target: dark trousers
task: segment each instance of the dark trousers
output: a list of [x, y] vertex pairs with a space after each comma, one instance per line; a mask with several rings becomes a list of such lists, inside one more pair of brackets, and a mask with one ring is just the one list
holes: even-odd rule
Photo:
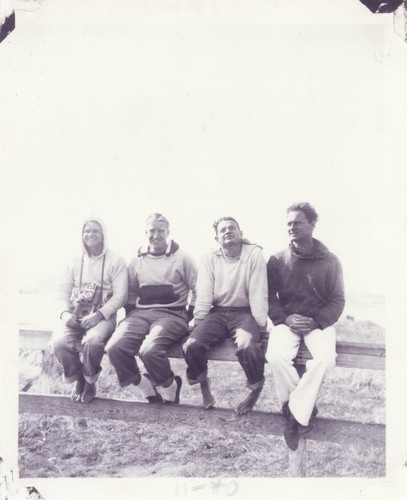
[[188, 331], [187, 316], [185, 311], [178, 311], [162, 308], [153, 308], [149, 309], [138, 309], [131, 312], [119, 325], [106, 347], [109, 358], [116, 371], [121, 388], [133, 383], [137, 385], [140, 381], [141, 375], [135, 357], [138, 353], [142, 360], [153, 384], [165, 387], [171, 384], [174, 379], [174, 374], [171, 368], [167, 353], [169, 347], [187, 335]]
[[[53, 350], [58, 362], [63, 366], [64, 379], [67, 383], [71, 383], [77, 380], [83, 375], [87, 382], [92, 383], [96, 383], [101, 371], [101, 361], [103, 357], [105, 346], [114, 331], [116, 323], [116, 317], [106, 320], [102, 320], [95, 326], [87, 331], [80, 329], [71, 329], [65, 326], [54, 332], [53, 343]], [[79, 355], [82, 354], [82, 361]]]
[[208, 371], [208, 351], [216, 344], [228, 338], [232, 338], [236, 344], [238, 360], [246, 375], [248, 387], [253, 390], [264, 385], [264, 371], [265, 357], [260, 344], [260, 332], [259, 328], [250, 312], [240, 312], [226, 307], [221, 310], [217, 309], [212, 310], [194, 329], [184, 346], [185, 358], [187, 365], [187, 379], [191, 385], [201, 382], [206, 379]]

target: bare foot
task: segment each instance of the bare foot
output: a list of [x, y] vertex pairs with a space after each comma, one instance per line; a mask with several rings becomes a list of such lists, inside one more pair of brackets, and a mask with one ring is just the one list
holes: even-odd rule
[[254, 390], [251, 390], [249, 394], [242, 402], [238, 404], [237, 408], [235, 409], [235, 413], [240, 416], [249, 412], [253, 409], [254, 406], [257, 401], [260, 394], [262, 390], [262, 387], [259, 388]]
[[81, 398], [85, 385], [85, 380], [82, 375], [76, 382], [74, 388], [73, 388], [70, 396], [72, 401], [78, 402], [82, 399]]
[[213, 407], [216, 403], [215, 399], [210, 390], [209, 379], [206, 379], [200, 383], [201, 390], [203, 399], [203, 406], [205, 409], [209, 409]]
[[82, 394], [81, 401], [83, 403], [90, 403], [94, 398], [96, 394], [96, 384], [92, 384], [87, 382], [85, 382], [85, 386]]

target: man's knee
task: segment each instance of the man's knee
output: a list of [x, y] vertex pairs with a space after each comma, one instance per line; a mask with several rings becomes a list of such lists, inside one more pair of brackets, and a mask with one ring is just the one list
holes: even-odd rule
[[97, 336], [92, 336], [94, 337], [85, 338], [82, 343], [84, 351], [85, 350], [94, 350], [103, 349], [104, 351], [105, 346], [105, 342], [100, 338]]
[[290, 357], [288, 353], [276, 348], [274, 348], [270, 346], [267, 351], [265, 356], [268, 363], [271, 367], [276, 367], [292, 363], [292, 359]]
[[323, 353], [319, 353], [317, 357], [316, 355], [314, 358], [314, 363], [317, 364], [323, 368], [323, 369], [328, 370], [334, 368], [336, 364], [336, 353], [334, 352], [325, 352]]
[[163, 352], [164, 350], [162, 346], [153, 341], [154, 342], [149, 342], [147, 337], [144, 341], [139, 350], [139, 357], [144, 361], [148, 360]]
[[199, 339], [193, 337], [189, 337], [185, 343], [184, 342], [183, 348], [185, 355], [186, 358], [191, 357], [198, 355], [202, 352], [203, 348], [202, 344], [199, 341]]
[[105, 351], [111, 361], [117, 358], [120, 354], [124, 352], [123, 346], [123, 342], [121, 338], [116, 338], [112, 337], [108, 342], [106, 346], [105, 347]]
[[73, 342], [66, 336], [59, 335], [52, 340], [51, 346], [54, 353], [56, 355], [61, 352], [68, 349], [72, 349], [73, 345]]

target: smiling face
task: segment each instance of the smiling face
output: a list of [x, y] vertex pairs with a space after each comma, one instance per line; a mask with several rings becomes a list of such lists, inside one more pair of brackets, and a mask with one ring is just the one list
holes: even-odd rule
[[152, 221], [147, 223], [146, 230], [146, 234], [148, 239], [149, 245], [149, 249], [151, 253], [156, 254], [165, 252], [168, 244], [169, 228], [165, 222], [161, 221]]
[[244, 234], [240, 230], [236, 222], [232, 220], [226, 219], [220, 222], [217, 227], [216, 237], [215, 238], [221, 247], [227, 247], [239, 244], [241, 243]]
[[287, 216], [287, 226], [289, 237], [291, 242], [298, 243], [307, 243], [312, 241], [312, 235], [315, 228], [315, 222], [309, 222], [305, 215], [303, 211], [290, 211]]
[[83, 243], [90, 253], [94, 254], [98, 254], [102, 252], [103, 246], [103, 232], [101, 226], [95, 222], [91, 221], [86, 223], [83, 229]]

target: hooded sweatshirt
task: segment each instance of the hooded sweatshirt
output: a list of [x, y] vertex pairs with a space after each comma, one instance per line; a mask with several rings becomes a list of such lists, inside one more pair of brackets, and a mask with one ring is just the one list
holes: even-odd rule
[[132, 259], [128, 267], [129, 287], [128, 304], [142, 309], [157, 308], [182, 308], [187, 306], [190, 291], [191, 295], [190, 306], [195, 305], [197, 269], [192, 259], [180, 249], [177, 243], [171, 240], [167, 246], [165, 254], [161, 255], [153, 255], [148, 252], [148, 247], [139, 249], [137, 256]]
[[226, 257], [221, 248], [211, 252], [204, 257], [198, 274], [197, 289], [197, 298], [194, 313], [194, 319], [201, 320], [208, 314], [212, 306], [231, 307], [249, 307], [254, 318], [259, 327], [265, 328], [267, 320], [268, 304], [266, 263], [260, 246], [243, 241], [242, 249], [240, 255], [235, 258]]
[[296, 253], [294, 247], [290, 246], [286, 249], [270, 257], [267, 265], [269, 292], [269, 315], [274, 325], [283, 324], [288, 315], [297, 313], [314, 319], [320, 329], [324, 329], [336, 322], [342, 313], [345, 305], [342, 267], [337, 257], [329, 251], [327, 247], [318, 240], [313, 239], [314, 246], [312, 254], [305, 256]]
[[56, 286], [55, 293], [57, 311], [58, 315], [67, 310], [72, 312], [75, 307], [80, 288], [80, 283], [84, 288], [89, 283], [94, 283], [101, 288], [102, 282], [102, 268], [103, 270], [103, 294], [98, 309], [106, 320], [115, 316], [117, 311], [126, 304], [128, 284], [127, 269], [126, 263], [124, 259], [110, 251], [104, 246], [102, 253], [97, 256], [91, 256], [84, 245], [84, 250], [83, 254], [72, 259], [65, 267]]

